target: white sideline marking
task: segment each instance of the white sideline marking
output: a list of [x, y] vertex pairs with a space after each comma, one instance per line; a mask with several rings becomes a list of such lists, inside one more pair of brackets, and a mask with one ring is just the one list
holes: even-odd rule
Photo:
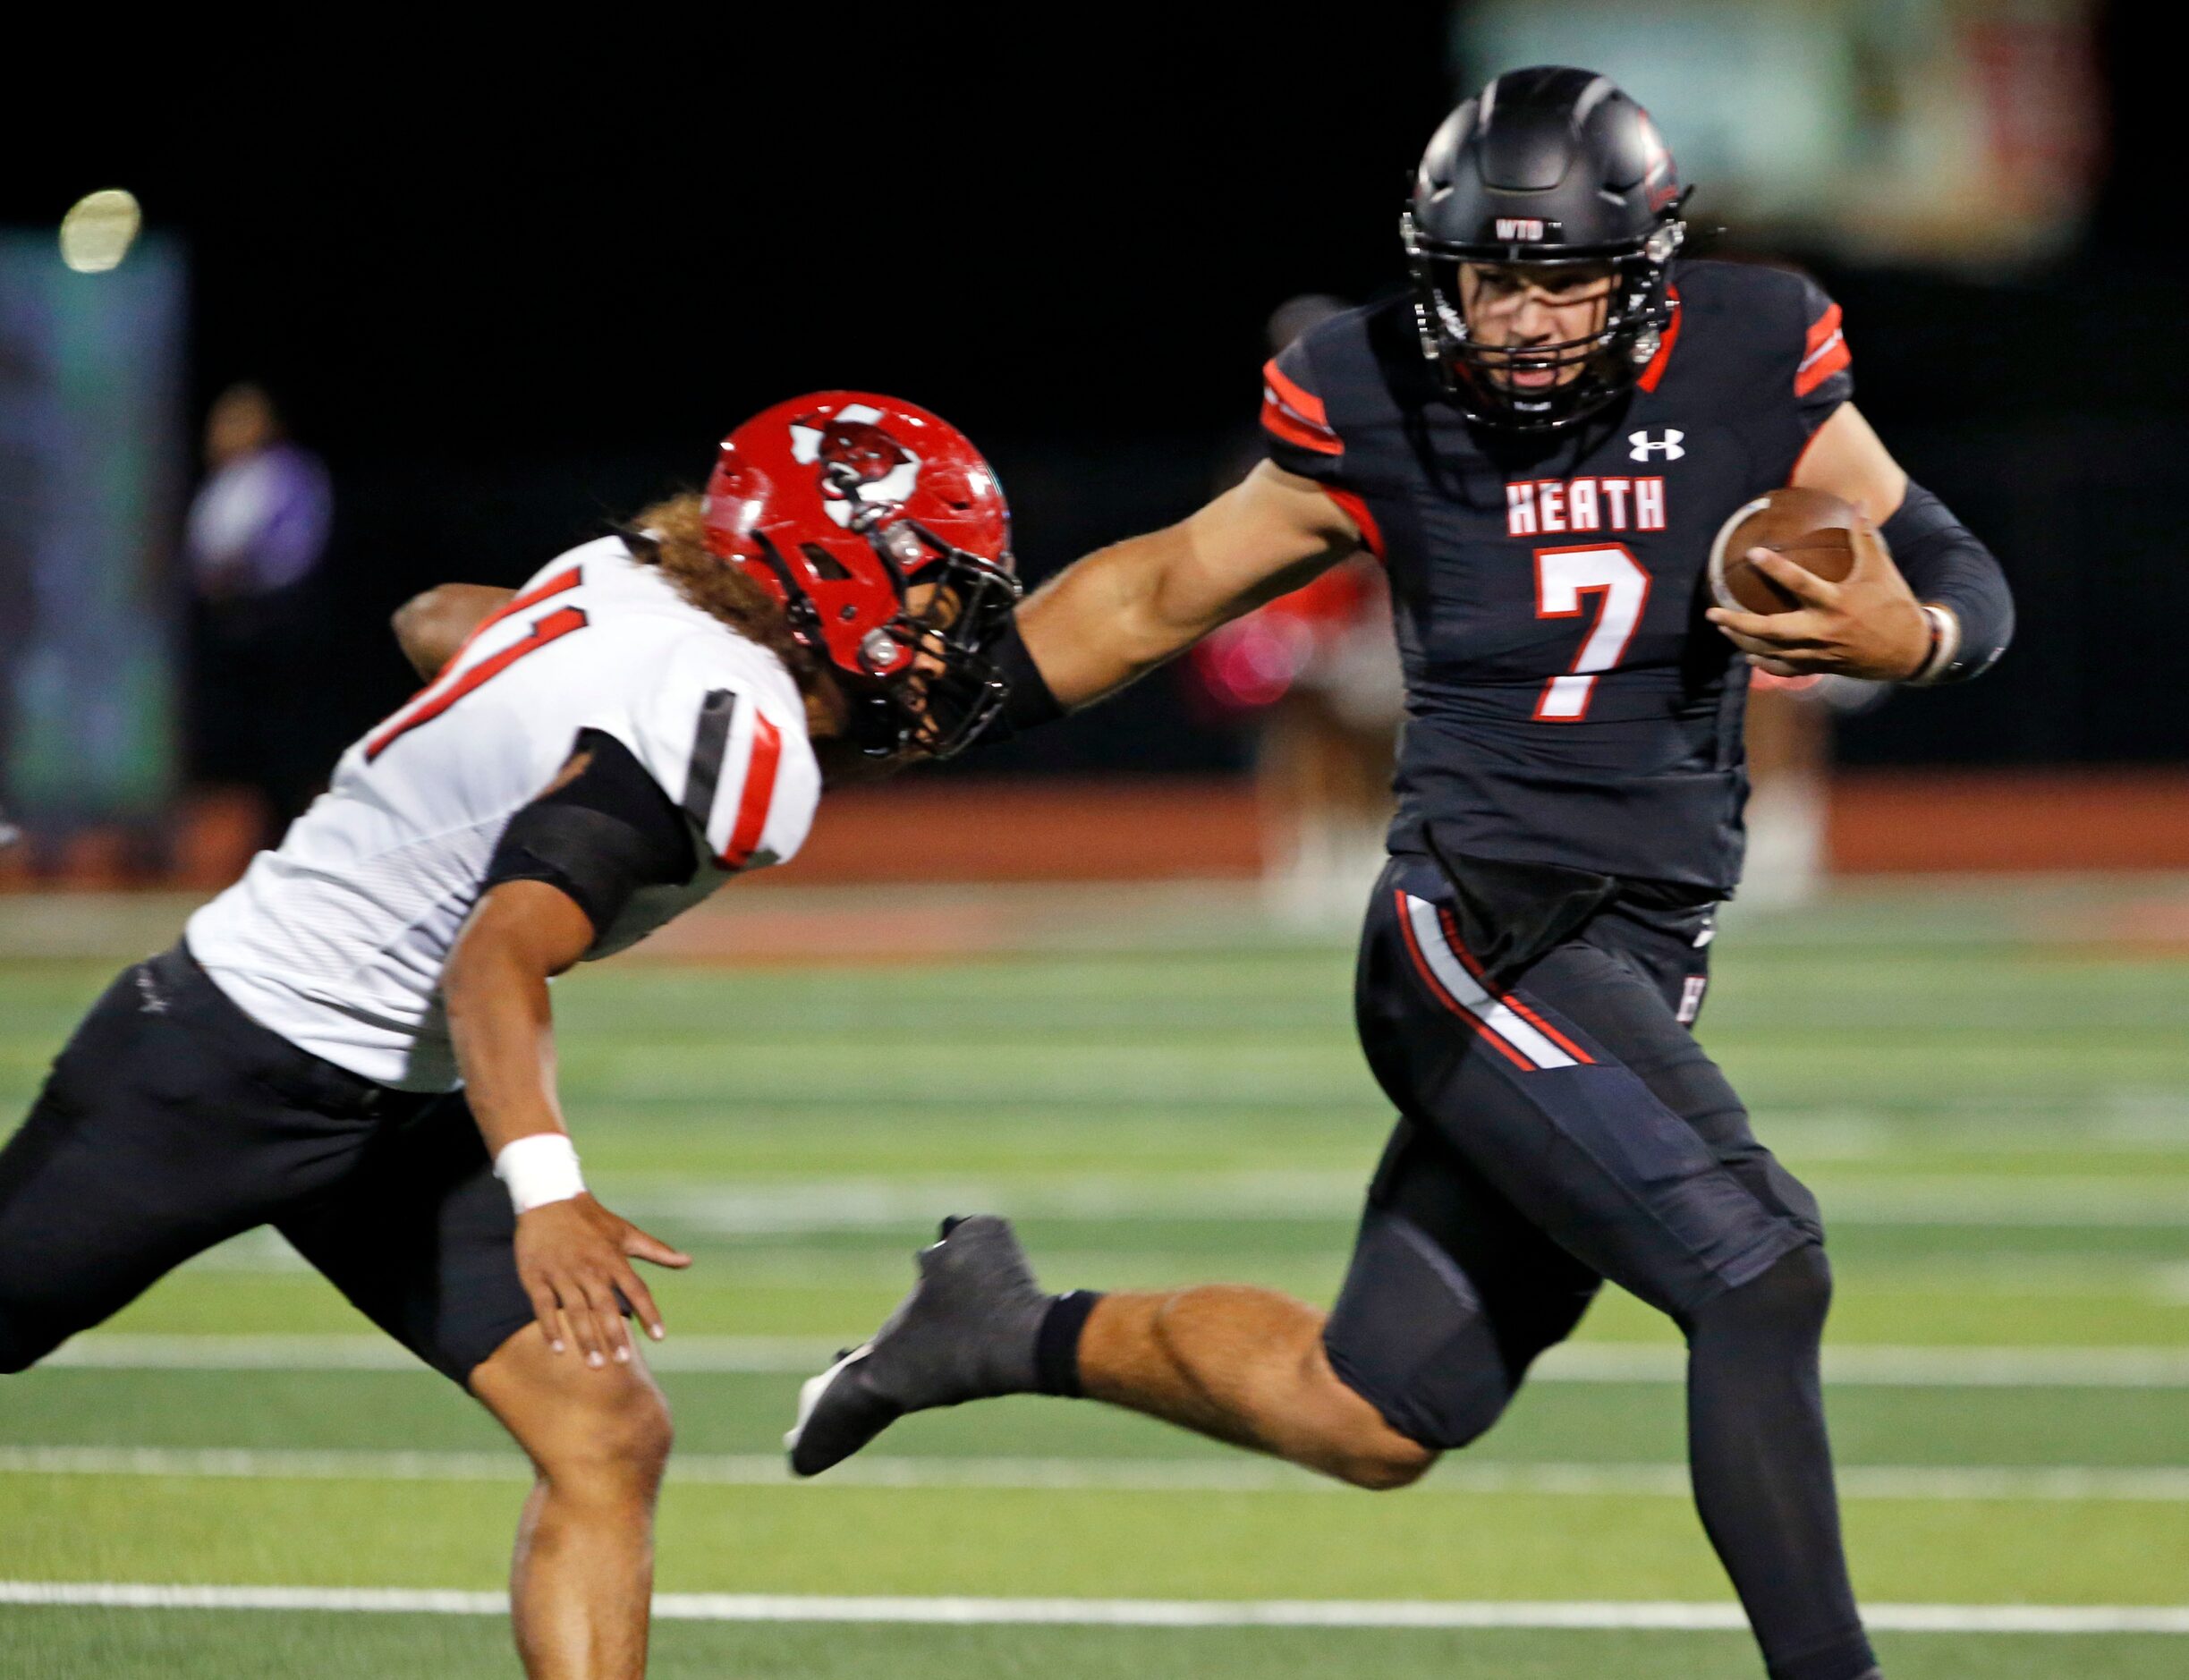
[[[1869, 1345], [1827, 1347], [1823, 1359], [1827, 1382], [1844, 1387], [2189, 1388], [2189, 1348], [2142, 1346], [2093, 1347], [1953, 1347]], [[422, 1372], [428, 1369], [395, 1342], [377, 1336], [124, 1334], [96, 1331], [70, 1342], [42, 1362], [47, 1366], [123, 1370], [382, 1370]], [[706, 1374], [811, 1374], [833, 1363], [839, 1351], [860, 1338], [686, 1336], [646, 1351], [648, 1362], [659, 1370]], [[1684, 1381], [1685, 1353], [1676, 1345], [1584, 1342], [1552, 1348], [1531, 1371], [1531, 1381], [1655, 1384]]]
[[[1747, 1625], [1737, 1605], [1701, 1602], [1599, 1601], [1550, 1602], [877, 1598], [666, 1592], [654, 1598], [653, 1615], [665, 1621], [1345, 1628], [1741, 1631]], [[0, 1581], [0, 1605], [498, 1616], [507, 1612], [507, 1598], [500, 1591]], [[1864, 1619], [1871, 1629], [1913, 1633], [2074, 1634], [2134, 1633], [2189, 1634], [2189, 1607], [1884, 1604], [1867, 1607]]]
[[[330, 1480], [521, 1482], [531, 1476], [523, 1458], [513, 1451], [385, 1451], [357, 1449], [168, 1448], [98, 1446], [0, 1446], [0, 1474], [117, 1475], [218, 1480]], [[1343, 1492], [1341, 1484], [1280, 1463], [1255, 1458], [1229, 1461], [865, 1456], [832, 1469], [820, 1486], [1215, 1494]], [[2189, 1468], [1845, 1466], [1839, 1471], [1839, 1489], [1848, 1498], [1938, 1501], [2189, 1503]], [[1421, 1486], [1430, 1493], [1689, 1497], [1688, 1472], [1677, 1464], [1497, 1464], [1457, 1459], [1441, 1465]], [[779, 1486], [792, 1483], [783, 1458], [772, 1454], [682, 1455], [672, 1462], [671, 1479], [687, 1485]]]

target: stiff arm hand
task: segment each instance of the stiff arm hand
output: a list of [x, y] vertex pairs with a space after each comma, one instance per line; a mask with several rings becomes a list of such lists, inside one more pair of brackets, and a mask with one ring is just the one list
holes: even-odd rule
[[[565, 1135], [556, 1090], [554, 1036], [547, 980], [577, 963], [597, 938], [591, 922], [572, 897], [541, 880], [511, 880], [496, 887], [482, 897], [453, 951], [443, 979], [448, 1021], [471, 1109], [492, 1157], [520, 1139]], [[691, 1264], [688, 1257], [625, 1221], [582, 1192], [519, 1213], [515, 1245], [518, 1273], [550, 1345], [559, 1353], [572, 1343], [595, 1369], [632, 1358], [624, 1311], [626, 1302], [657, 1341], [666, 1334], [659, 1310], [631, 1262], [636, 1258], [676, 1269]]]

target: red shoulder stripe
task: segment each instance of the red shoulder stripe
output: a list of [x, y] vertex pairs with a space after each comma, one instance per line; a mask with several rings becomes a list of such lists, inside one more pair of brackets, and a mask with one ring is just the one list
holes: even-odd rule
[[1324, 403], [1320, 399], [1285, 374], [1280, 369], [1276, 359], [1272, 358], [1265, 363], [1263, 370], [1264, 382], [1271, 393], [1297, 416], [1312, 425], [1327, 431], [1330, 429]]
[[1273, 436], [1313, 453], [1334, 456], [1343, 454], [1343, 445], [1334, 433], [1311, 427], [1298, 418], [1285, 406], [1272, 396], [1264, 400], [1260, 419], [1262, 427]]
[[1796, 369], [1793, 391], [1797, 397], [1809, 395], [1818, 386], [1851, 365], [1851, 354], [1842, 329], [1841, 307], [1833, 302], [1807, 331], [1803, 355]]
[[780, 732], [757, 708], [753, 708], [755, 731], [735, 823], [721, 861], [725, 869], [740, 870], [748, 863], [760, 841], [771, 807], [781, 747]]

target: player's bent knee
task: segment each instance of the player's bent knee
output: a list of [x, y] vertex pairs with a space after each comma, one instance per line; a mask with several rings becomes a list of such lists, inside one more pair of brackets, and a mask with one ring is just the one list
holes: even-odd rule
[[674, 1424], [666, 1403], [650, 1384], [634, 1385], [615, 1405], [587, 1408], [584, 1414], [537, 1447], [527, 1444], [545, 1480], [558, 1489], [616, 1497], [638, 1496], [650, 1498], [663, 1477], [674, 1444]]
[[568, 1356], [549, 1353], [543, 1341], [529, 1329], [508, 1342], [472, 1375], [471, 1387], [531, 1457], [543, 1481], [560, 1492], [607, 1498], [651, 1498], [662, 1477], [674, 1445], [674, 1421], [666, 1397], [642, 1364], [594, 1370]]
[[1378, 1210], [1366, 1220], [1345, 1288], [1325, 1329], [1325, 1351], [1336, 1379], [1370, 1404], [1397, 1436], [1428, 1455], [1466, 1447], [1497, 1423], [1510, 1398], [1513, 1387], [1494, 1336], [1468, 1281], [1425, 1236], [1401, 1217]]
[[1810, 1342], [1820, 1337], [1832, 1300], [1833, 1287], [1829, 1264], [1822, 1246], [1808, 1242], [1781, 1257], [1761, 1274], [1724, 1293], [1697, 1311], [1690, 1339], [1696, 1328], [1773, 1341]]

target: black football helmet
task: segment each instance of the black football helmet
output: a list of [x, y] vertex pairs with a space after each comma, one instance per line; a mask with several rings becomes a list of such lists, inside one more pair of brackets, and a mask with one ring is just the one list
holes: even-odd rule
[[[1645, 111], [1608, 78], [1585, 70], [1547, 65], [1501, 74], [1449, 115], [1429, 142], [1400, 227], [1411, 269], [1421, 348], [1456, 405], [1481, 424], [1544, 431], [1572, 425], [1630, 389], [1657, 352], [1672, 317], [1667, 266], [1686, 234], [1680, 213], [1686, 200], [1671, 156]], [[1549, 267], [1609, 263], [1614, 283], [1600, 328], [1584, 338], [1523, 347], [1489, 347], [1472, 341], [1463, 310], [1458, 267], [1466, 262]], [[1492, 376], [1517, 366], [1561, 369], [1578, 363], [1579, 375], [1543, 389], [1525, 390]]]

